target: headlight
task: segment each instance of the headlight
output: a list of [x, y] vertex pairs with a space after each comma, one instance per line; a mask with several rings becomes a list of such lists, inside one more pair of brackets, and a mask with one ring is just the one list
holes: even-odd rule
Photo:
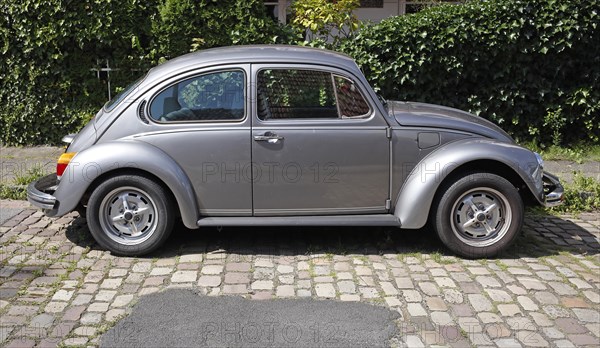
[[538, 164], [542, 170], [544, 167], [544, 162], [541, 155], [539, 153], [535, 152], [534, 153], [534, 154], [538, 163]]

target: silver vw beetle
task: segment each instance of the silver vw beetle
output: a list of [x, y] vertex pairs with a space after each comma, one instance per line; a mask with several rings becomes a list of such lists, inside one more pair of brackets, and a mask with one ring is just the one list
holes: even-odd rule
[[387, 101], [375, 94], [352, 58], [326, 50], [287, 46], [242, 46], [215, 49], [184, 55], [154, 68], [105, 105], [78, 134], [64, 137], [69, 147], [58, 160], [57, 172], [28, 185], [28, 200], [50, 216], [60, 216], [75, 210], [85, 215], [92, 235], [101, 246], [119, 255], [143, 255], [159, 248], [168, 237], [177, 218], [190, 229], [212, 226], [290, 225], [391, 226], [417, 230], [429, 223], [449, 249], [465, 257], [489, 257], [511, 246], [522, 228], [525, 204], [560, 205], [564, 191], [557, 178], [545, 172], [541, 156], [517, 145], [502, 129], [481, 118], [455, 109], [422, 103]]

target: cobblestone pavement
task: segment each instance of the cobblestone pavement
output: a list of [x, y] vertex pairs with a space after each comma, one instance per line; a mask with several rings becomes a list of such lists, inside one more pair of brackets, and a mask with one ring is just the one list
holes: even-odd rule
[[433, 346], [547, 347], [600, 346], [600, 213], [582, 214], [578, 217], [527, 215], [523, 234], [509, 253], [492, 260], [466, 260], [449, 255], [430, 231], [403, 231], [381, 228], [234, 228], [188, 231], [179, 225], [164, 249], [146, 258], [115, 257], [95, 245], [83, 220], [74, 213], [58, 219], [47, 218], [24, 203], [0, 202], [0, 206], [25, 209], [0, 226], [0, 343], [8, 347], [49, 346], [94, 346], [99, 344], [100, 335], [131, 310], [141, 296], [171, 288], [191, 288], [208, 295], [233, 295], [256, 299], [311, 297], [317, 300], [328, 298], [344, 301], [360, 301], [397, 310], [401, 314], [396, 322], [402, 335], [391, 344], [410, 347]]

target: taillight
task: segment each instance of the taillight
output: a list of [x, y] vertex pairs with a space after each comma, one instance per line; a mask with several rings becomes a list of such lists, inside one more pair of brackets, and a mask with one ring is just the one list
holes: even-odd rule
[[56, 172], [58, 180], [59, 178], [60, 180], [62, 176], [67, 167], [71, 160], [76, 154], [77, 153], [72, 152], [70, 153], [63, 153], [59, 158], [57, 162]]

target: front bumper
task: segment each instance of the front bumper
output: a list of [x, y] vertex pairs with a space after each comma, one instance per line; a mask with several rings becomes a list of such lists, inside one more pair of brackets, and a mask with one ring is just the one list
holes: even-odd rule
[[32, 205], [45, 210], [52, 210], [58, 207], [58, 201], [53, 195], [57, 187], [58, 183], [57, 175], [54, 173], [43, 177], [29, 184], [27, 188], [27, 199]]
[[542, 181], [543, 179], [543, 184], [544, 200], [543, 205], [546, 207], [552, 207], [560, 205], [563, 203], [564, 195], [564, 189], [560, 182], [559, 177], [544, 171]]

